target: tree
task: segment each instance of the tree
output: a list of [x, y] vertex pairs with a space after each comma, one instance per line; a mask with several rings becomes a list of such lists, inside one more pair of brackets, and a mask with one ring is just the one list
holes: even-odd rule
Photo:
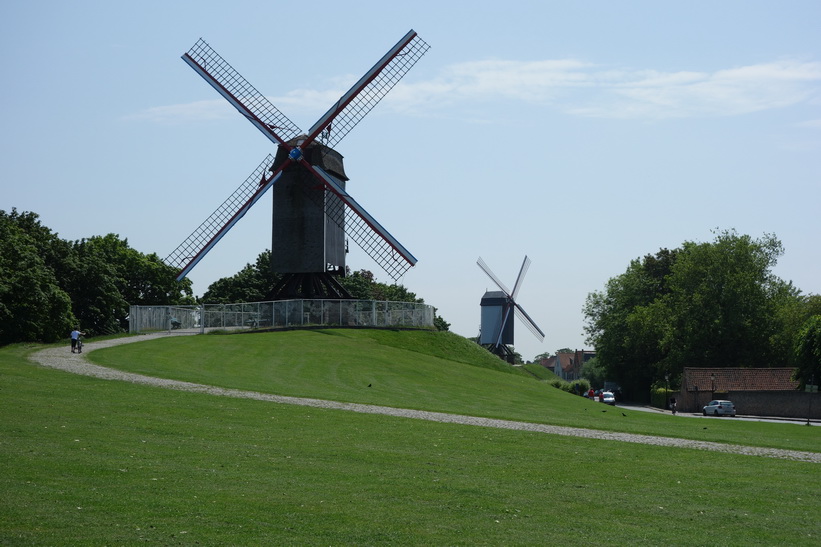
[[788, 284], [779, 296], [780, 302], [778, 306], [775, 319], [780, 327], [771, 339], [773, 350], [779, 355], [786, 356], [787, 366], [793, 367], [797, 366], [795, 350], [795, 343], [801, 329], [810, 318], [815, 315], [821, 315], [821, 295], [801, 295], [799, 290]]
[[434, 327], [439, 331], [449, 331], [449, 327], [451, 326], [451, 323], [447, 322], [444, 318], [437, 314], [438, 309], [434, 307], [433, 309], [434, 315]]
[[821, 379], [821, 315], [815, 315], [808, 319], [798, 334], [795, 345], [795, 351], [797, 368], [795, 374], [795, 379], [800, 382], [800, 388], [804, 388], [810, 384], [817, 385]]
[[0, 344], [29, 341], [54, 342], [67, 336], [76, 321], [71, 311], [71, 302], [67, 293], [59, 287], [57, 278], [40, 251], [38, 240], [51, 242], [55, 236], [41, 226], [33, 213], [19, 214], [13, 209], [10, 215], [0, 210]]
[[410, 291], [402, 285], [395, 284], [391, 285], [378, 282], [373, 273], [367, 270], [360, 270], [347, 275], [339, 280], [341, 285], [346, 288], [353, 298], [363, 300], [371, 300], [424, 303], [423, 299], [417, 298], [416, 294]]
[[90, 335], [120, 332], [129, 313], [129, 302], [123, 297], [118, 285], [117, 267], [113, 260], [100, 251], [94, 240], [75, 241], [75, 258], [65, 276], [63, 282], [72, 299], [72, 307], [82, 329]]
[[[599, 361], [610, 379], [618, 380], [631, 397], [645, 397], [651, 385], [667, 375], [677, 379], [685, 366], [786, 366], [791, 356], [783, 350], [792, 337], [786, 330], [791, 323], [785, 319], [801, 313], [798, 291], [771, 273], [783, 249], [781, 243], [771, 234], [758, 239], [729, 230], [716, 232], [714, 241], [707, 243], [686, 242], [674, 251], [662, 250], [654, 256], [646, 256], [643, 261], [633, 260], [624, 274], [608, 281], [605, 291], [588, 294], [584, 309], [588, 342], [594, 344]], [[799, 306], [792, 313], [785, 310], [792, 306]]]
[[129, 305], [160, 305], [193, 303], [190, 280], [176, 281], [176, 270], [162, 262], [156, 254], [145, 255], [130, 247], [127, 241], [114, 233], [103, 236], [95, 236], [74, 242], [73, 246], [74, 256], [65, 268], [65, 286], [72, 298], [74, 312], [85, 331], [96, 334], [118, 332], [126, 328]]
[[598, 365], [608, 378], [618, 381], [628, 397], [640, 399], [646, 396], [664, 356], [659, 344], [668, 326], [667, 315], [660, 300], [669, 293], [668, 278], [679, 250], [662, 249], [655, 255], [647, 255], [641, 260], [632, 260], [625, 273], [609, 280], [604, 291], [589, 293], [584, 308], [586, 323], [587, 342], [595, 346]]
[[771, 339], [777, 332], [777, 306], [786, 289], [784, 283], [770, 272], [783, 252], [782, 243], [770, 234], [756, 240], [746, 235], [739, 235], [734, 231], [723, 231], [718, 233], [713, 243], [697, 243], [686, 242], [672, 269], [667, 304], [671, 325], [662, 341], [670, 367], [676, 371], [687, 365], [736, 367], [753, 366], [764, 364], [771, 366], [784, 358], [773, 351]]
[[35, 341], [51, 342], [67, 336], [72, 327], [79, 326], [90, 334], [120, 331], [127, 325], [128, 304], [173, 304], [192, 300], [190, 281], [176, 282], [175, 270], [161, 261], [156, 254], [144, 255], [129, 247], [127, 242], [112, 234], [70, 242], [64, 240], [40, 223], [38, 215], [30, 212], [19, 213], [13, 208], [10, 214], [0, 210], [0, 326], [0, 343]]
[[599, 362], [598, 358], [594, 357], [583, 363], [580, 372], [580, 376], [588, 380], [591, 386], [603, 386], [606, 379], [606, 372]]
[[220, 303], [257, 302], [265, 300], [281, 276], [272, 270], [271, 261], [271, 250], [264, 250], [257, 258], [254, 264], [248, 264], [236, 274], [230, 277], [222, 278], [212, 283], [202, 297], [203, 303]]

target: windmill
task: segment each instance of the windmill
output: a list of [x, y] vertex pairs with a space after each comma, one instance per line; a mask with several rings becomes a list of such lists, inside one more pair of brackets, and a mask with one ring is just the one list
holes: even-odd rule
[[350, 296], [335, 278], [345, 273], [346, 238], [350, 238], [396, 281], [417, 262], [416, 258], [359, 204], [345, 189], [347, 178], [345, 174], [341, 155], [333, 149], [390, 90], [425, 53], [429, 47], [412, 29], [392, 48], [306, 132], [302, 131], [250, 84], [203, 40], [199, 41], [181, 58], [259, 130], [277, 146], [276, 155], [269, 154], [242, 184], [187, 238], [166, 259], [167, 263], [179, 269], [177, 280], [182, 280], [270, 188], [274, 188], [272, 224], [272, 269], [283, 276], [271, 293], [271, 299], [298, 298], [345, 298]]
[[479, 266], [501, 290], [497, 291], [486, 291], [480, 303], [481, 309], [481, 322], [479, 343], [495, 354], [511, 363], [514, 357], [513, 350], [507, 346], [514, 344], [514, 326], [513, 315], [517, 316], [541, 342], [545, 335], [519, 304], [515, 301], [531, 262], [529, 258], [525, 256], [512, 292], [506, 287], [490, 269], [480, 256], [477, 262]]

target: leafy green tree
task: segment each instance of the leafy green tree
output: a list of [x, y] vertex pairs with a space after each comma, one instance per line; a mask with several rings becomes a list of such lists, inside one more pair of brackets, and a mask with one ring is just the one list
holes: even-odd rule
[[175, 281], [176, 270], [162, 262], [156, 254], [146, 255], [130, 247], [126, 239], [121, 239], [115, 233], [102, 236], [95, 236], [77, 241], [73, 243], [74, 258], [65, 267], [65, 286], [72, 298], [74, 312], [85, 331], [94, 334], [118, 332], [127, 327], [127, 318], [130, 305], [159, 305], [193, 303], [190, 280]]
[[608, 281], [605, 291], [588, 294], [584, 309], [588, 342], [594, 344], [598, 358], [609, 379], [618, 380], [629, 397], [644, 398], [652, 384], [669, 374], [674, 384], [685, 366], [787, 366], [790, 361], [789, 343], [793, 338], [797, 322], [805, 312], [797, 290], [772, 274], [772, 269], [783, 252], [782, 244], [771, 234], [758, 239], [729, 230], [716, 232], [714, 241], [707, 243], [686, 242], [674, 251], [662, 250], [654, 256], [646, 256], [643, 261], [633, 260], [625, 273]]
[[423, 299], [417, 298], [417, 296], [402, 285], [395, 284], [391, 285], [378, 282], [373, 273], [367, 270], [359, 270], [340, 278], [340, 282], [351, 295], [354, 299], [370, 300], [424, 303]]
[[9, 213], [0, 210], [0, 228], [3, 232], [0, 279], [0, 316], [4, 325], [2, 342], [36, 340], [50, 342], [67, 336], [73, 326], [79, 326], [90, 334], [120, 331], [125, 327], [129, 304], [169, 304], [193, 301], [190, 281], [176, 282], [174, 269], [164, 264], [155, 254], [145, 255], [129, 247], [127, 242], [112, 234], [70, 242], [64, 240], [40, 223], [38, 215], [30, 212], [19, 213], [14, 209]]
[[799, 332], [795, 344], [795, 351], [797, 366], [795, 377], [799, 382], [802, 389], [809, 384], [818, 385], [821, 380], [821, 315], [814, 315], [806, 321], [806, 322]]
[[254, 264], [248, 264], [236, 274], [230, 277], [222, 278], [212, 283], [202, 297], [203, 303], [220, 303], [218, 304], [245, 302], [255, 302], [264, 301], [281, 276], [272, 270], [271, 261], [271, 250], [264, 250], [257, 258]]
[[376, 282], [374, 274], [367, 270], [360, 270], [355, 272], [348, 271], [346, 275], [338, 280], [340, 283], [354, 299], [363, 300], [377, 299], [373, 295], [373, 286]]
[[72, 298], [72, 307], [82, 329], [91, 336], [95, 335], [119, 332], [123, 329], [123, 323], [129, 312], [129, 303], [123, 296], [119, 289], [116, 265], [100, 253], [93, 242], [82, 240], [75, 243], [75, 260], [63, 283]]
[[439, 331], [449, 331], [449, 328], [452, 324], [448, 322], [442, 317], [436, 313], [439, 311], [434, 307], [433, 312], [434, 310], [434, 327]]
[[781, 293], [776, 296], [779, 300], [775, 319], [779, 327], [775, 334], [771, 338], [773, 349], [777, 354], [786, 357], [786, 365], [792, 367], [798, 366], [796, 362], [796, 355], [794, 349], [796, 340], [806, 321], [815, 315], [821, 315], [821, 295], [801, 295], [799, 290], [787, 283]]
[[661, 343], [667, 352], [667, 361], [673, 370], [679, 370], [686, 365], [738, 367], [783, 364], [783, 357], [773, 351], [771, 337], [777, 333], [778, 325], [773, 319], [777, 314], [778, 296], [787, 290], [784, 283], [770, 272], [783, 252], [782, 243], [770, 234], [756, 240], [747, 235], [739, 235], [734, 231], [721, 231], [712, 243], [697, 243], [686, 242], [673, 267], [670, 278], [671, 291], [667, 303], [671, 325]]
[[36, 215], [29, 213], [19, 214], [14, 210], [9, 214], [0, 210], [0, 344], [28, 341], [52, 342], [67, 337], [76, 320], [71, 311], [71, 302], [67, 293], [60, 288], [53, 270], [48, 267], [46, 258], [42, 256], [38, 238], [51, 244], [56, 237], [40, 225]]
[[605, 369], [601, 365], [598, 358], [594, 357], [583, 363], [580, 372], [580, 376], [588, 381], [590, 386], [603, 386], [607, 378]]
[[668, 278], [678, 252], [662, 249], [655, 255], [646, 255], [643, 260], [632, 260], [625, 273], [608, 281], [605, 291], [590, 293], [585, 301], [584, 312], [587, 321], [585, 327], [588, 342], [596, 348], [597, 362], [608, 378], [619, 382], [628, 397], [641, 400], [655, 377], [664, 357], [660, 342], [669, 326], [666, 311], [660, 300], [670, 293]]

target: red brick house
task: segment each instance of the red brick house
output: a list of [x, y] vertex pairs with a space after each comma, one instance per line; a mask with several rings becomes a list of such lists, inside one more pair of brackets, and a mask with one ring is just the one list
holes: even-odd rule
[[821, 418], [821, 398], [818, 393], [810, 393], [798, 391], [798, 382], [791, 379], [795, 369], [789, 368], [706, 368], [684, 367], [681, 383], [681, 391], [678, 396], [678, 407], [681, 412], [701, 412], [703, 406], [713, 399], [727, 399], [734, 402], [738, 414], [784, 417], [807, 418], [809, 413], [811, 418]]
[[581, 370], [583, 363], [595, 356], [595, 352], [580, 350], [573, 352], [563, 352], [540, 361], [540, 364], [554, 372], [558, 377], [566, 381], [573, 381], [581, 378]]

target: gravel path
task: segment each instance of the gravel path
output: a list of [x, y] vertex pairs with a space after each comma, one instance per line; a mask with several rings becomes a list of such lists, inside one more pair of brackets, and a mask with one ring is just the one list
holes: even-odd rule
[[[181, 381], [156, 378], [102, 367], [89, 363], [84, 354], [72, 354], [67, 346], [38, 351], [31, 356], [34, 361], [43, 366], [108, 380], [119, 380], [165, 388], [204, 393], [212, 395], [268, 401], [281, 404], [290, 404], [371, 414], [378, 414], [447, 423], [527, 431], [556, 435], [674, 447], [793, 460], [806, 462], [821, 463], [821, 453], [727, 444], [656, 436], [622, 433], [580, 428], [555, 426], [540, 424], [389, 407], [274, 395], [250, 391], [223, 388]], [[163, 333], [93, 342], [84, 345], [86, 351], [169, 336], [187, 335], [189, 333], [167, 333]]]

